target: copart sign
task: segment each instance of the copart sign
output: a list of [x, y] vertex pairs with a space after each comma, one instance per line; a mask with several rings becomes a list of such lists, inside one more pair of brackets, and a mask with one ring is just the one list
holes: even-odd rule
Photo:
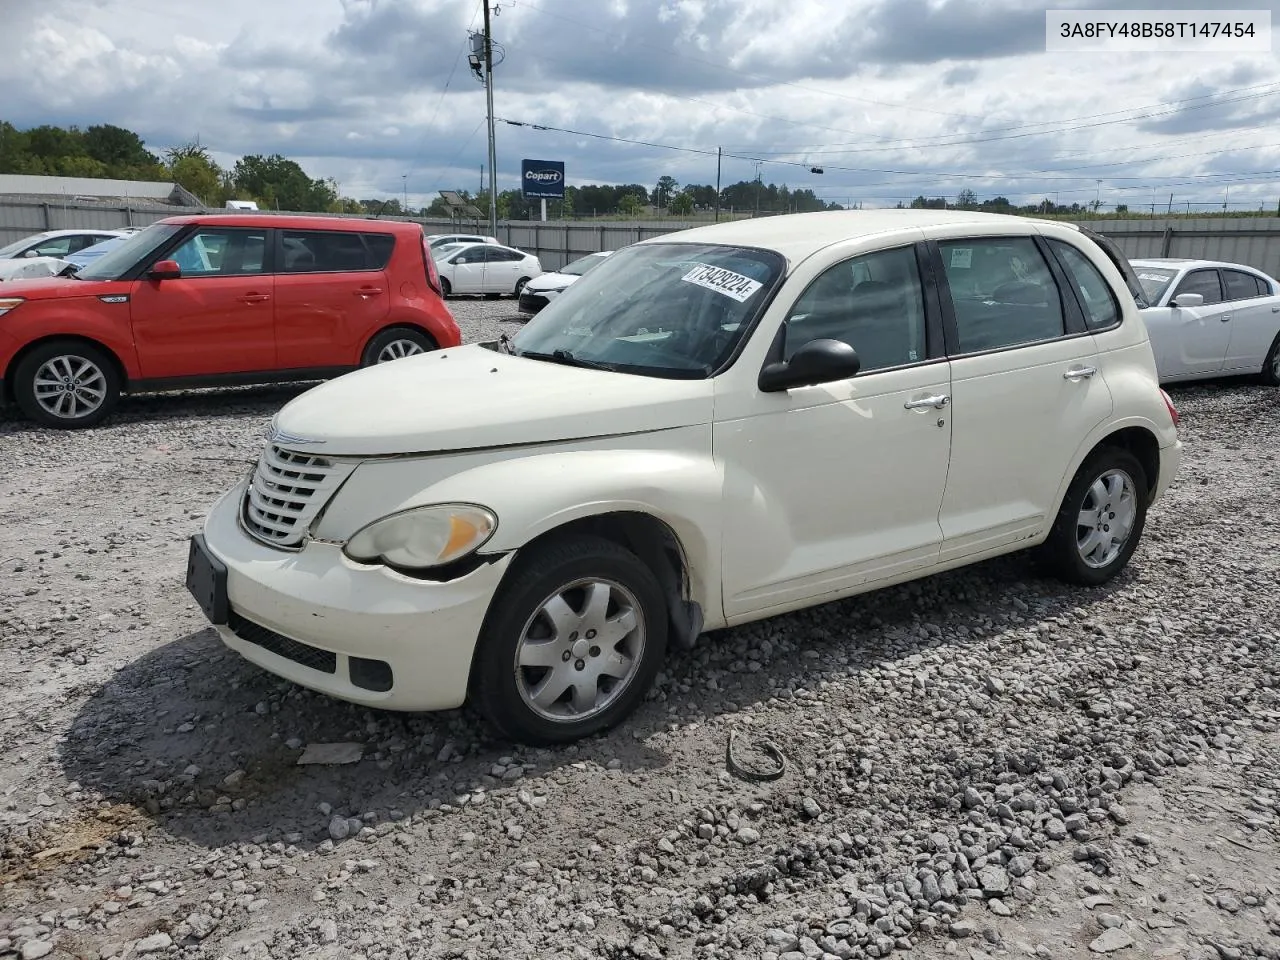
[[522, 174], [521, 178], [523, 195], [527, 198], [560, 199], [564, 198], [565, 179], [564, 162], [558, 161], [523, 159], [522, 164]]

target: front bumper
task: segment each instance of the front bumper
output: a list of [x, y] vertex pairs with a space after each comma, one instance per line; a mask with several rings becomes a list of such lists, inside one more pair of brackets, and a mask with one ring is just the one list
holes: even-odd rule
[[287, 552], [258, 543], [243, 531], [238, 521], [244, 481], [217, 502], [205, 523], [204, 538], [208, 550], [225, 565], [229, 623], [215, 625], [225, 645], [275, 675], [344, 700], [391, 710], [426, 711], [456, 708], [465, 701], [472, 657], [486, 611], [512, 556], [507, 553], [455, 580], [443, 583], [415, 580], [381, 567], [356, 564], [345, 557], [339, 545], [311, 540], [298, 552]]
[[523, 290], [518, 300], [518, 308], [520, 312], [530, 314], [535, 314], [548, 304], [549, 298], [542, 294], [525, 292]]

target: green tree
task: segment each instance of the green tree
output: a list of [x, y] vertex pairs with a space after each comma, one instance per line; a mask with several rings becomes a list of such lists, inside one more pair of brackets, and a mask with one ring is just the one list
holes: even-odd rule
[[629, 216], [634, 216], [639, 213], [641, 206], [641, 199], [635, 193], [626, 193], [617, 201], [617, 208], [620, 213]]
[[245, 156], [238, 160], [232, 172], [233, 181], [236, 187], [247, 192], [264, 208], [297, 211], [325, 211], [336, 198], [336, 192], [328, 182], [310, 178], [297, 163], [278, 154], [269, 156], [253, 155]]
[[165, 154], [169, 173], [175, 182], [199, 198], [207, 205], [220, 205], [222, 199], [223, 172], [210, 156], [206, 148], [194, 141], [177, 147], [170, 147]]
[[135, 132], [110, 124], [89, 126], [83, 133], [84, 152], [107, 167], [121, 170], [132, 167], [147, 167], [159, 165], [159, 159], [146, 148], [142, 139]]
[[665, 205], [674, 194], [678, 188], [678, 182], [672, 177], [668, 175], [663, 175], [658, 181], [652, 194], [652, 201], [654, 205], [660, 208]]
[[694, 205], [692, 196], [688, 193], [680, 193], [673, 196], [670, 201], [669, 208], [669, 212], [675, 216], [687, 216], [692, 214]]
[[966, 210], [976, 208], [978, 199], [974, 191], [970, 189], [964, 189], [957, 196], [956, 205], [959, 209]]

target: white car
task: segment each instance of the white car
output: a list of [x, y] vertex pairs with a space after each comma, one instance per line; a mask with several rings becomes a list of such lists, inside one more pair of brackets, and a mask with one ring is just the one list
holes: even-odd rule
[[1124, 256], [1069, 224], [969, 212], [908, 209], [801, 214], [703, 226], [617, 250], [510, 338], [452, 348], [354, 372], [305, 392], [278, 412], [255, 472], [218, 500], [190, 547], [187, 586], [228, 647], [271, 672], [342, 699], [410, 712], [456, 708], [470, 696], [499, 731], [527, 743], [564, 742], [608, 728], [638, 707], [672, 644], [688, 647], [706, 629], [738, 625], [1033, 547], [1068, 582], [1098, 586], [1120, 573], [1139, 543], [1148, 507], [1171, 483], [1182, 455], [1173, 406], [1161, 389]]
[[444, 295], [460, 294], [519, 295], [526, 282], [544, 272], [537, 257], [520, 250], [496, 244], [474, 243], [457, 246], [449, 245], [447, 249], [433, 254]]
[[112, 238], [129, 236], [137, 230], [115, 230], [70, 229], [47, 231], [28, 236], [0, 248], [0, 260], [43, 257], [62, 258]]
[[1241, 264], [1206, 260], [1156, 258], [1132, 260], [1148, 306], [1140, 312], [1148, 330], [1162, 383], [1239, 375], [1259, 375], [1270, 386], [1280, 386], [1280, 290], [1275, 279], [1262, 272]]
[[554, 271], [545, 272], [525, 285], [519, 296], [519, 312], [532, 315], [536, 313], [565, 290], [581, 276], [600, 264], [612, 251], [604, 251], [590, 254], [577, 259]]
[[27, 279], [38, 279], [56, 276], [74, 265], [68, 261], [54, 257], [38, 257], [0, 260], [0, 281], [9, 281]]
[[460, 243], [480, 243], [499, 244], [497, 238], [491, 236], [470, 234], [440, 234], [427, 236], [429, 246], [434, 250], [447, 244]]

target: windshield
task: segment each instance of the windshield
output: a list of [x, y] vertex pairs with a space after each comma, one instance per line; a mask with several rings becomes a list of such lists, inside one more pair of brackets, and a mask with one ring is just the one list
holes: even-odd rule
[[773, 252], [721, 245], [670, 242], [637, 244], [616, 252], [537, 314], [511, 341], [514, 352], [567, 363], [662, 377], [703, 378], [712, 375], [728, 358], [784, 273], [785, 259]]
[[73, 275], [78, 279], [89, 280], [111, 280], [118, 279], [145, 258], [150, 256], [182, 229], [181, 225], [157, 223], [124, 239], [120, 245], [92, 261]]
[[584, 274], [608, 258], [596, 255], [590, 255], [571, 262], [560, 268], [557, 272], [566, 275], [579, 276]]
[[34, 237], [28, 236], [0, 248], [0, 259], [11, 258], [26, 248], [32, 241]]
[[1159, 268], [1139, 265], [1135, 265], [1139, 281], [1143, 289], [1148, 305], [1158, 304], [1168, 286], [1178, 273], [1177, 269]]

